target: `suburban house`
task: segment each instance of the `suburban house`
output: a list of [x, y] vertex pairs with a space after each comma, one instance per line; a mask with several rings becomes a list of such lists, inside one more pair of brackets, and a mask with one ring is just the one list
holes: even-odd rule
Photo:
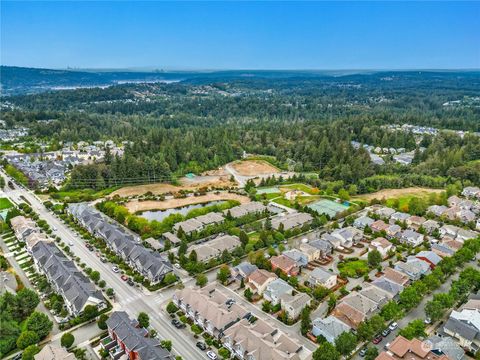
[[422, 217], [414, 215], [407, 218], [406, 222], [408, 226], [416, 230], [417, 230], [425, 223], [426, 219], [423, 217]]
[[212, 212], [204, 215], [201, 215], [197, 217], [176, 223], [173, 227], [174, 230], [177, 234], [180, 227], [187, 234], [189, 234], [203, 230], [206, 227], [210, 225], [221, 224], [225, 219], [220, 213]]
[[281, 308], [287, 313], [290, 318], [295, 319], [299, 317], [301, 312], [305, 307], [309, 306], [312, 300], [310, 296], [303, 292], [299, 292], [294, 295], [287, 293], [283, 294], [280, 299]]
[[173, 296], [172, 300], [185, 314], [189, 318], [208, 333], [218, 339], [221, 339], [228, 328], [242, 319], [249, 317], [250, 313], [244, 308], [235, 303], [232, 304], [228, 302], [228, 298], [220, 292], [215, 289], [216, 284], [212, 284], [200, 289], [194, 289], [189, 287], [176, 291]]
[[407, 229], [405, 230], [404, 230], [400, 237], [400, 241], [403, 243], [416, 247], [422, 244], [424, 240], [424, 236], [421, 234], [411, 229]]
[[460, 228], [457, 233], [456, 240], [457, 240], [463, 243], [464, 241], [476, 238], [476, 237], [480, 235], [477, 232]]
[[433, 270], [438, 264], [442, 259], [442, 258], [433, 251], [421, 251], [415, 255], [415, 257], [428, 263], [429, 264], [431, 269]]
[[34, 360], [75, 360], [76, 358], [74, 354], [67, 351], [65, 348], [48, 344], [40, 350], [41, 351], [34, 356]]
[[284, 294], [292, 294], [294, 289], [286, 282], [282, 279], [278, 278], [268, 284], [263, 294], [264, 299], [271, 302], [274, 305], [280, 303], [281, 299]]
[[188, 257], [194, 251], [197, 253], [197, 262], [207, 262], [212, 259], [215, 259], [221, 256], [224, 251], [231, 252], [237, 247], [241, 246], [241, 242], [238, 236], [232, 235], [222, 235], [224, 236], [219, 236], [211, 240], [191, 246], [188, 250]]
[[227, 329], [226, 330], [222, 339], [223, 344], [236, 358], [248, 360], [276, 359], [283, 360], [300, 360], [299, 353], [302, 351], [303, 347], [297, 343], [279, 329], [273, 327], [259, 318], [253, 324], [244, 318]]
[[340, 240], [340, 246], [349, 248], [350, 247], [359, 242], [363, 237], [363, 231], [351, 226], [347, 227], [334, 230], [330, 235]]
[[395, 246], [390, 242], [386, 239], [382, 237], [378, 237], [370, 242], [370, 249], [379, 251], [383, 258], [385, 259], [390, 251], [395, 249]]
[[86, 203], [78, 203], [74, 204], [69, 204], [67, 210], [69, 214], [75, 218], [77, 222], [94, 236], [103, 239], [108, 247], [118, 255], [131, 267], [147, 279], [152, 285], [162, 281], [165, 275], [173, 271], [172, 265], [166, 257], [157, 252], [145, 248], [141, 243], [140, 237], [128, 231], [121, 225], [108, 219], [96, 209]]
[[313, 221], [313, 217], [308, 213], [298, 212], [286, 214], [281, 214], [272, 218], [271, 222], [273, 229], [278, 230], [282, 224], [284, 230], [290, 230], [296, 228], [298, 228], [311, 223]]
[[288, 276], [295, 276], [299, 274], [299, 267], [298, 267], [296, 262], [289, 257], [284, 255], [281, 255], [277, 256], [273, 256], [270, 260], [270, 262], [272, 266], [272, 271], [276, 271], [278, 269]]
[[109, 336], [101, 342], [103, 348], [109, 351], [113, 359], [118, 359], [122, 357], [132, 360], [173, 360], [173, 356], [165, 349], [160, 346], [160, 342], [156, 339], [148, 337], [148, 330], [144, 328], [140, 328], [137, 320], [130, 319], [127, 313], [123, 311], [114, 311], [106, 322]]
[[432, 234], [432, 232], [440, 228], [440, 224], [437, 221], [433, 220], [426, 220], [422, 225], [422, 227], [428, 232], [426, 233]]
[[456, 226], [452, 225], [445, 224], [439, 229], [441, 237], [447, 236], [453, 239], [455, 239], [460, 228]]
[[389, 280], [383, 276], [379, 278], [374, 280], [371, 284], [382, 290], [383, 290], [391, 294], [391, 296], [395, 299], [397, 299], [400, 292], [405, 288], [401, 285], [399, 285], [399, 284]]
[[367, 216], [363, 216], [356, 218], [354, 221], [353, 226], [360, 229], [364, 229], [367, 225], [368, 226], [370, 227], [373, 222], [374, 224], [374, 220], [371, 218]]
[[351, 246], [353, 244], [344, 244], [344, 240], [340, 237], [332, 236], [334, 235], [327, 233], [325, 233], [321, 235], [321, 240], [324, 242], [328, 242], [332, 247], [332, 248], [336, 249], [344, 247], [344, 246], [347, 247]]
[[238, 218], [251, 214], [258, 214], [263, 213], [267, 211], [267, 207], [261, 203], [259, 202], [251, 202], [249, 203], [240, 205], [223, 211], [224, 216], [225, 215], [230, 214], [230, 216], [234, 218]]
[[377, 232], [386, 231], [389, 226], [390, 225], [386, 223], [382, 220], [376, 220], [375, 222], [370, 225], [370, 227], [373, 232]]
[[362, 322], [366, 319], [366, 315], [346, 303], [342, 301], [335, 308], [332, 313], [332, 316], [336, 317], [340, 321], [350, 328], [354, 329], [356, 330], [361, 322]]
[[316, 247], [309, 243], [301, 243], [298, 247], [301, 252], [307, 257], [308, 262], [309, 262], [321, 259], [323, 256], [323, 252], [317, 247]]
[[21, 216], [16, 216], [10, 220], [11, 226], [14, 231], [16, 238], [21, 241], [25, 241], [26, 237], [33, 232], [38, 232], [40, 231], [36, 224], [32, 219]]
[[438, 217], [442, 216], [448, 209], [449, 208], [443, 205], [432, 205], [427, 208], [427, 213], [431, 213]]
[[443, 331], [458, 341], [459, 345], [463, 348], [475, 353], [480, 349], [480, 301], [475, 299], [476, 300], [470, 300], [457, 311], [455, 310], [452, 311], [448, 320], [445, 324]]
[[247, 280], [245, 285], [254, 293], [261, 295], [263, 295], [266, 288], [270, 283], [278, 278], [276, 274], [267, 271], [263, 269], [257, 269], [247, 276]]
[[383, 276], [388, 280], [396, 283], [402, 286], [406, 286], [410, 284], [410, 279], [407, 275], [402, 272], [401, 272], [389, 267], [385, 267], [383, 271]]
[[387, 207], [380, 207], [374, 211], [379, 216], [383, 218], [390, 218], [391, 215], [396, 212], [394, 209]]
[[454, 339], [448, 336], [442, 336], [432, 335], [424, 342], [430, 346], [432, 352], [446, 355], [450, 360], [462, 360], [467, 359], [464, 350], [456, 343]]
[[289, 257], [289, 258], [295, 262], [297, 267], [301, 268], [306, 266], [308, 264], [309, 260], [307, 255], [306, 255], [302, 252], [296, 249], [292, 249], [290, 250], [284, 251], [282, 255]]
[[369, 317], [379, 310], [380, 308], [378, 304], [370, 299], [364, 296], [358, 292], [352, 292], [344, 297], [340, 302], [345, 303], [357, 310], [363, 314], [367, 317]]
[[230, 272], [233, 279], [239, 281], [243, 280], [245, 281], [254, 271], [258, 270], [258, 267], [246, 261], [243, 262], [231, 268]]
[[478, 187], [465, 187], [462, 192], [462, 195], [468, 198], [476, 198], [480, 199], [480, 188]]
[[388, 239], [392, 239], [401, 237], [402, 229], [399, 225], [395, 224], [392, 224], [384, 231], [386, 231], [386, 235]]
[[433, 352], [431, 346], [427, 343], [415, 338], [411, 340], [409, 340], [399, 335], [392, 342], [389, 346], [387, 351], [382, 351], [376, 359], [377, 360], [398, 360], [402, 359], [411, 360], [419, 360], [423, 359], [428, 360], [453, 360], [441, 353]]
[[365, 297], [374, 302], [380, 308], [393, 298], [393, 295], [388, 292], [381, 289], [375, 286], [371, 285], [359, 291], [360, 294]]
[[318, 239], [307, 243], [310, 245], [320, 250], [322, 258], [333, 253], [333, 248], [332, 244], [328, 241], [322, 239]]
[[331, 272], [324, 269], [320, 267], [316, 267], [310, 274], [308, 280], [309, 285], [313, 287], [317, 286], [321, 286], [330, 289], [336, 286], [337, 282], [337, 274]]
[[[432, 251], [439, 256], [443, 258], [445, 257], [449, 257], [455, 254], [456, 250], [454, 250], [448, 246], [444, 243], [433, 243], [431, 246], [431, 251]], [[454, 241], [456, 240], [451, 240]]]
[[459, 197], [455, 195], [451, 196], [447, 199], [447, 200], [449, 207], [458, 206], [463, 200]]
[[410, 214], [402, 212], [396, 212], [392, 214], [390, 218], [390, 223], [394, 223], [399, 222], [401, 223], [406, 222], [408, 223], [408, 219], [411, 217]]
[[69, 260], [61, 250], [52, 242], [45, 242], [41, 241], [32, 246], [32, 255], [35, 267], [39, 273], [45, 275], [55, 292], [62, 296], [69, 314], [75, 316], [81, 315], [87, 305], [91, 305], [99, 307], [104, 305], [104, 299], [101, 291], [96, 289], [93, 283], [80, 271], [76, 267], [73, 261]]
[[181, 239], [179, 238], [174, 234], [170, 232], [165, 232], [167, 233], [163, 233], [162, 236], [166, 242], [168, 240], [172, 245], [174, 247], [179, 246], [181, 242]]
[[395, 269], [404, 273], [413, 281], [415, 281], [419, 279], [423, 276], [431, 272], [430, 264], [422, 260], [415, 258], [410, 258], [405, 262], [397, 262], [395, 265]]
[[350, 327], [335, 317], [330, 315], [324, 319], [320, 318], [317, 318], [312, 321], [312, 334], [316, 336], [323, 336], [326, 340], [332, 344], [335, 344], [335, 340], [338, 336], [344, 332], [350, 331]]

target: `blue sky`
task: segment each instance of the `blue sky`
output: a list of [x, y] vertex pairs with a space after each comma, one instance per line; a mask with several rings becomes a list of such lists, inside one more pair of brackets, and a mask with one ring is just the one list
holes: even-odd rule
[[480, 2], [215, 2], [133, 2], [121, 1], [99, 2], [39, 2], [9, 1], [1, 0], [1, 64], [9, 65], [55, 68], [77, 67], [93, 68], [158, 67], [168, 69], [397, 69], [420, 68], [480, 68]]

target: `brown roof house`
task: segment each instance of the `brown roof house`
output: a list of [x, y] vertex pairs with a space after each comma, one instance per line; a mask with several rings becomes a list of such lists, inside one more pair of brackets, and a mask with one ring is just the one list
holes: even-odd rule
[[266, 288], [270, 283], [278, 278], [277, 275], [266, 270], [261, 269], [257, 269], [247, 276], [247, 280], [245, 284], [252, 292], [257, 294], [262, 295]]
[[284, 255], [278, 255], [280, 256], [275, 256], [270, 259], [271, 264], [272, 266], [272, 270], [275, 271], [278, 269], [288, 276], [295, 276], [299, 274], [299, 268], [294, 260]]

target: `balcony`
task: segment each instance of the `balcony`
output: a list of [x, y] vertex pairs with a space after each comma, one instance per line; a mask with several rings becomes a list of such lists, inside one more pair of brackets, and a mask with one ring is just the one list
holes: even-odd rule
[[125, 352], [120, 346], [116, 346], [109, 350], [110, 357], [114, 360], [117, 360], [122, 357], [125, 353]]
[[109, 335], [101, 340], [101, 345], [103, 349], [108, 350], [113, 349], [111, 348], [115, 347], [116, 343]]

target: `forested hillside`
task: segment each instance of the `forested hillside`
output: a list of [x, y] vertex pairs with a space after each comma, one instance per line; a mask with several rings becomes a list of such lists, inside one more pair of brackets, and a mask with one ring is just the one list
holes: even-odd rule
[[[478, 132], [480, 128], [480, 73], [452, 73], [391, 72], [340, 76], [313, 75], [264, 77], [251, 78], [230, 76], [223, 78], [199, 77], [179, 83], [165, 84], [126, 84], [107, 88], [82, 89], [3, 98], [7, 110], [2, 115], [8, 126], [20, 125], [30, 128], [30, 136], [50, 142], [107, 140], [132, 141], [133, 145], [127, 146], [123, 158], [107, 157], [106, 163], [75, 167], [71, 183], [93, 185], [99, 188], [121, 183], [126, 179], [169, 179], [173, 176], [215, 168], [240, 157], [243, 152], [275, 156], [278, 162], [299, 171], [317, 172], [323, 181], [341, 181], [346, 184], [356, 184], [367, 179], [386, 179], [393, 176], [400, 178], [412, 174], [429, 177], [441, 177], [441, 181], [461, 180], [479, 183], [480, 137], [474, 134], [466, 134], [463, 138], [454, 132], [442, 131], [437, 137], [425, 136], [419, 143], [412, 133], [388, 130], [384, 125], [395, 124], [426, 125], [444, 129]], [[381, 166], [372, 163], [366, 149], [355, 150], [351, 145], [352, 140], [375, 146], [417, 150], [412, 166], [407, 167], [391, 163]], [[422, 154], [419, 147], [427, 148]], [[453, 107], [445, 104], [454, 101]]]

